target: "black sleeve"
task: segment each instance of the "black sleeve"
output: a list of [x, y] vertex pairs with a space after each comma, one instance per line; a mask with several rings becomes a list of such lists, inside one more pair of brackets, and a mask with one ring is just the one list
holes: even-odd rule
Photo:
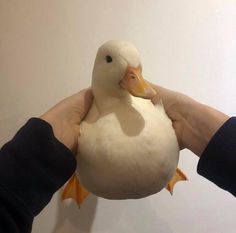
[[199, 161], [197, 169], [198, 173], [210, 180], [223, 189], [227, 190], [235, 196], [236, 196], [236, 118], [232, 117], [227, 121], [224, 124], [216, 133], [213, 137], [204, 151]]
[[76, 166], [76, 161], [71, 151], [55, 138], [51, 126], [46, 122], [37, 118], [32, 118], [19, 130], [12, 140], [3, 146], [0, 151], [0, 232], [13, 233], [26, 233], [31, 232], [33, 218], [47, 205], [55, 192], [68, 180], [75, 170]]

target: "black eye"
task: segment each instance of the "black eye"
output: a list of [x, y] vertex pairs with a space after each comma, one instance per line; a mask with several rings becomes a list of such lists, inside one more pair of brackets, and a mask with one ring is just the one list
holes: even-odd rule
[[106, 57], [106, 61], [107, 63], [111, 63], [113, 59], [112, 58], [111, 56], [107, 55]]

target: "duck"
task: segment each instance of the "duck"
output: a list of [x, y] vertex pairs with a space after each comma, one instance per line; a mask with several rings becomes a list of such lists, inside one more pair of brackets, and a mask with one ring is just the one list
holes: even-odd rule
[[62, 194], [62, 199], [73, 198], [79, 206], [90, 193], [103, 198], [115, 200], [126, 199], [137, 199], [146, 197], [160, 192], [163, 188], [167, 188], [172, 195], [175, 183], [181, 180], [187, 180], [185, 174], [177, 167], [179, 159], [179, 147], [176, 135], [170, 119], [167, 115], [161, 101], [155, 105], [150, 101], [157, 93], [147, 81], [142, 77], [142, 66], [140, 53], [133, 44], [127, 41], [117, 40], [111, 40], [104, 43], [98, 50], [94, 64], [92, 75], [92, 84], [91, 86], [94, 97], [93, 103], [86, 117], [80, 125], [80, 136], [78, 140], [79, 144], [77, 158], [77, 169], [75, 173], [68, 182]]

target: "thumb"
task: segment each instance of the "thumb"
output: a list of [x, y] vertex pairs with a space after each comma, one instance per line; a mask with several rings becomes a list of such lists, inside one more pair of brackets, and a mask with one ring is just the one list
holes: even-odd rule
[[79, 116], [78, 122], [76, 123], [80, 124], [83, 119], [84, 119], [88, 112], [92, 104], [93, 100], [93, 96], [91, 88], [86, 88], [88, 89], [81, 90], [79, 93], [75, 94], [76, 98], [75, 97], [76, 101], [75, 103], [77, 108], [77, 112]]

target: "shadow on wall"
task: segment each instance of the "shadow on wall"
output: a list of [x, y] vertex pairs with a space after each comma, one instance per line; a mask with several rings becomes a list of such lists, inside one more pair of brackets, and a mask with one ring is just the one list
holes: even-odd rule
[[89, 196], [80, 208], [77, 207], [74, 201], [70, 201], [69, 203], [62, 202], [60, 198], [60, 194], [59, 197], [57, 201], [58, 202], [58, 206], [56, 224], [52, 232], [53, 233], [82, 233], [87, 232], [85, 233], [90, 233], [93, 222], [95, 216], [97, 203], [97, 197], [92, 195]]
[[[56, 224], [51, 233], [90, 233], [99, 231], [100, 232], [109, 232], [113, 230], [116, 232], [157, 233], [173, 233], [169, 223], [162, 219], [152, 206], [149, 199], [145, 198], [137, 200], [132, 200], [112, 201], [104, 199], [99, 199], [100, 204], [103, 208], [97, 211], [98, 198], [94, 195], [90, 195], [83, 204], [80, 209], [76, 206], [75, 202], [61, 202], [60, 195], [57, 200], [58, 206]], [[162, 209], [164, 204], [160, 201], [157, 201], [157, 205], [160, 205], [160, 209]], [[94, 224], [95, 214], [97, 219], [95, 226]]]
[[159, 214], [151, 204], [148, 198], [144, 198], [142, 199], [134, 200], [130, 200], [128, 201], [124, 211], [123, 216], [124, 219], [128, 219], [128, 225], [124, 227], [129, 229], [125, 229], [125, 232], [146, 233], [173, 233], [173, 232], [168, 222], [165, 221]]

